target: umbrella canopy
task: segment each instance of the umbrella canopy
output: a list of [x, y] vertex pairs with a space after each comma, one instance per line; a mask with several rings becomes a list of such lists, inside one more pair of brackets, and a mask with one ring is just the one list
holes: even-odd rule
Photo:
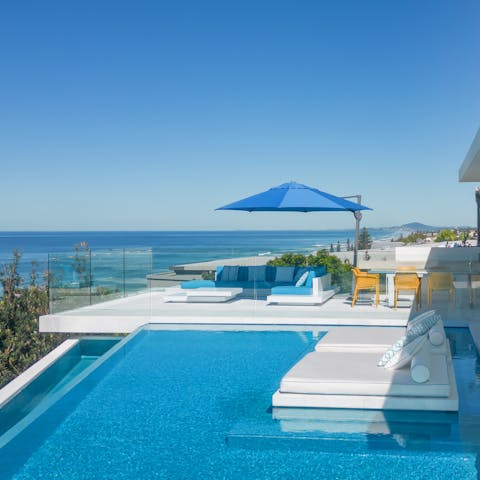
[[258, 211], [310, 212], [315, 211], [349, 211], [353, 212], [361, 210], [371, 210], [370, 208], [324, 192], [308, 186], [294, 182], [289, 182], [272, 188], [268, 190], [216, 209], [217, 210], [238, 210], [251, 212]]

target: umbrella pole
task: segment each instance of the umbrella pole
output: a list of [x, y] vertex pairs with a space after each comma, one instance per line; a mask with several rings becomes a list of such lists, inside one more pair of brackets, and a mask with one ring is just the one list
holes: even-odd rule
[[477, 246], [480, 246], [480, 187], [478, 187], [475, 192], [475, 196], [477, 205]]
[[354, 247], [353, 266], [357, 268], [358, 262], [358, 249], [359, 239], [360, 223], [362, 216], [361, 212], [359, 211], [355, 211], [354, 214], [355, 219], [356, 223], [355, 230], [355, 243]]
[[[353, 266], [357, 268], [358, 262], [358, 247], [359, 241], [360, 223], [362, 216], [361, 212], [362, 211], [358, 210], [353, 212], [356, 221], [355, 228], [355, 240], [354, 245]], [[347, 199], [352, 198], [356, 198], [358, 204], [361, 204], [361, 195], [353, 195], [351, 196], [347, 196], [341, 197]]]

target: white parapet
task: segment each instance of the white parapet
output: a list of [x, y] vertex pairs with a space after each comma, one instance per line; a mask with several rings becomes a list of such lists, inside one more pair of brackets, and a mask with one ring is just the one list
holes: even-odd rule
[[0, 408], [2, 408], [9, 400], [35, 380], [59, 358], [78, 344], [79, 339], [67, 339], [57, 347], [34, 364], [25, 371], [10, 382], [0, 390]]

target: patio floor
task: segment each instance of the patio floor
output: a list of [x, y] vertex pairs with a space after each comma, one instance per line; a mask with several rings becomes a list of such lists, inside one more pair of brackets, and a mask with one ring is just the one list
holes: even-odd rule
[[310, 306], [267, 305], [265, 301], [242, 298], [223, 303], [164, 303], [163, 292], [149, 292], [60, 313], [43, 316], [40, 320], [40, 332], [97, 333], [127, 333], [147, 323], [166, 324], [195, 324], [307, 325], [311, 326], [320, 325], [406, 326], [412, 308], [405, 307], [395, 310], [382, 304], [375, 308], [369, 298], [361, 300], [352, 309], [346, 295], [337, 295], [322, 305]]

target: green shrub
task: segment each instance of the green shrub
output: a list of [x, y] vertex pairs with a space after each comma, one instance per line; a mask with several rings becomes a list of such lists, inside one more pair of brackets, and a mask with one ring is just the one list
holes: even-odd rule
[[286, 253], [281, 256], [269, 261], [266, 265], [277, 266], [307, 266], [307, 260], [305, 255], [296, 253]]
[[24, 286], [22, 277], [18, 274], [18, 266], [20, 259], [20, 254], [16, 250], [13, 255], [13, 261], [9, 264], [3, 265], [0, 271], [0, 282], [3, 288], [3, 296], [0, 302], [0, 387], [5, 384], [41, 358], [60, 343], [64, 339], [64, 335], [50, 334], [42, 334], [38, 332], [38, 324], [39, 316], [48, 313], [48, 286], [42, 288], [36, 284], [34, 267], [33, 267], [29, 286]]
[[366, 250], [371, 248], [372, 246], [372, 239], [366, 227], [364, 227], [361, 231], [359, 235], [359, 240], [358, 249], [361, 250]]
[[215, 272], [211, 271], [204, 271], [206, 272], [202, 272], [201, 276], [203, 280], [215, 280]]
[[451, 241], [455, 241], [457, 238], [456, 234], [453, 230], [445, 229], [439, 231], [435, 239], [435, 242]]
[[294, 253], [287, 253], [268, 262], [267, 264], [273, 266], [310, 266], [314, 267], [321, 266], [326, 266], [327, 273], [331, 273], [332, 285], [339, 286], [342, 292], [347, 292], [351, 291], [352, 279], [350, 263], [346, 259], [344, 263], [336, 255], [330, 255], [326, 249], [323, 249], [307, 256], [302, 254]]

